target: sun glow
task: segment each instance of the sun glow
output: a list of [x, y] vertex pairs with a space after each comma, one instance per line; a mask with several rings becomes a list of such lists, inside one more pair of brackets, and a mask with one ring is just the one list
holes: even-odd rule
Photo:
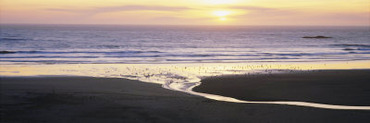
[[203, 0], [207, 3], [214, 4], [229, 4], [236, 3], [237, 0]]
[[222, 10], [218, 11], [214, 11], [213, 14], [213, 15], [217, 16], [219, 21], [226, 21], [227, 20], [226, 16], [230, 15], [232, 13], [230, 11]]
[[221, 21], [226, 21], [228, 19], [224, 17], [222, 17], [218, 19]]
[[189, 25], [220, 24], [221, 20], [227, 20], [222, 22], [235, 25], [260, 25], [261, 23], [269, 25], [354, 25], [369, 26], [369, 11], [368, 0], [305, 0], [233, 0], [159, 0], [155, 3], [151, 0], [138, 0], [134, 1], [122, 0], [104, 0], [104, 2], [96, 2], [100, 0], [0, 0], [0, 16], [0, 24], [5, 23], [20, 24], [24, 23], [41, 24], [132, 24], [145, 25], [180, 24]]
[[215, 16], [222, 17], [229, 15], [230, 15], [230, 13], [232, 12], [223, 10], [221, 11], [214, 11], [213, 13]]

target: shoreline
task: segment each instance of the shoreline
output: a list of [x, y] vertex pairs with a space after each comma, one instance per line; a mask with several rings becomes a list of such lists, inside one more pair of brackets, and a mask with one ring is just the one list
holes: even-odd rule
[[[369, 104], [362, 104], [346, 105], [346, 103], [335, 103], [339, 101], [333, 101], [328, 103], [324, 101], [315, 103], [316, 100], [311, 100], [299, 102], [301, 100], [288, 99], [287, 101], [285, 98], [267, 101], [261, 100], [252, 101], [242, 100], [244, 98], [236, 97], [240, 99], [233, 98], [236, 94], [223, 95], [222, 93], [201, 93], [191, 90], [195, 87], [199, 86], [204, 78], [216, 77], [219, 76], [223, 77], [228, 75], [234, 77], [246, 75], [278, 75], [282, 73], [291, 73], [312, 72], [320, 70], [324, 70], [328, 69], [334, 71], [349, 70], [370, 69], [370, 60], [365, 61], [352, 61], [342, 62], [314, 63], [310, 62], [306, 63], [297, 63], [293, 64], [289, 63], [251, 64], [250, 63], [224, 64], [219, 64], [215, 63], [211, 64], [177, 64], [157, 65], [135, 64], [63, 64], [41, 65], [6, 65], [0, 66], [2, 76], [81, 76], [92, 77], [115, 78], [123, 78], [131, 80], [136, 80], [149, 83], [160, 84], [164, 88], [175, 91], [178, 91], [215, 100], [237, 103], [277, 104], [284, 105], [304, 106], [317, 108], [351, 110], [370, 110]], [[241, 85], [237, 83], [234, 85]]]
[[332, 110], [294, 106], [258, 104], [242, 104], [210, 100], [205, 98], [184, 93], [164, 89], [157, 84], [145, 83], [132, 80], [113, 78], [79, 77], [63, 76], [65, 77], [1, 77], [1, 90], [2, 121], [7, 122], [77, 122], [133, 122], [137, 123], [152, 122], [196, 122], [200, 123], [205, 122], [241, 122], [325, 122], [366, 122], [370, 120], [370, 111], [340, 110]]

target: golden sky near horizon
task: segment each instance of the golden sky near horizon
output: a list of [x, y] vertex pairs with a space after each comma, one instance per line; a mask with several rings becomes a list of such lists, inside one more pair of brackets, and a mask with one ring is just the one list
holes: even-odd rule
[[370, 0], [137, 0], [133, 1], [125, 0], [0, 0], [0, 23], [24, 23], [47, 24], [144, 24], [153, 25], [157, 24], [182, 25], [361, 25], [370, 26]]

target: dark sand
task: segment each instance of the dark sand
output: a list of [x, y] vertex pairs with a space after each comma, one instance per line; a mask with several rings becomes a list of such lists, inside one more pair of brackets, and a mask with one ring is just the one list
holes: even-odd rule
[[304, 123], [351, 122], [357, 123], [370, 121], [370, 111], [357, 111], [331, 110], [292, 106], [252, 104], [240, 104], [215, 101], [174, 91], [167, 90], [158, 85], [122, 79], [79, 77], [28, 77], [4, 78], [1, 78], [1, 122], [18, 123], [30, 122], [65, 123], [120, 123], [124, 122], [133, 123], [172, 123], [176, 122], [189, 123], [197, 122], [208, 123], [220, 123], [231, 122], [233, 123], [260, 122]]
[[214, 94], [232, 97], [239, 99], [251, 101], [299, 101], [332, 104], [362, 106], [370, 106], [370, 70], [322, 70], [320, 71], [300, 72], [296, 72], [276, 74], [261, 75], [237, 76], [233, 76], [215, 77], [203, 79], [201, 86], [196, 87], [194, 91]]

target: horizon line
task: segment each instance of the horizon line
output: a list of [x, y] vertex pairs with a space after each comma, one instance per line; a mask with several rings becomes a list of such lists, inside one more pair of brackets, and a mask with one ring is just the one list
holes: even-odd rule
[[219, 25], [215, 24], [211, 25], [213, 24], [105, 24], [101, 23], [93, 24], [88, 24], [70, 23], [47, 23], [43, 24], [39, 23], [0, 23], [0, 25], [71, 25], [90, 26], [94, 26], [92, 25], [100, 26], [277, 26], [275, 27], [282, 26], [286, 26], [284, 27], [292, 26], [311, 27], [323, 26], [324, 27], [369, 27], [370, 25], [370, 24], [368, 25], [313, 25], [276, 25], [272, 24], [270, 25], [269, 24], [263, 25], [264, 24], [258, 25], [235, 25], [229, 24], [231, 25], [225, 24]]

